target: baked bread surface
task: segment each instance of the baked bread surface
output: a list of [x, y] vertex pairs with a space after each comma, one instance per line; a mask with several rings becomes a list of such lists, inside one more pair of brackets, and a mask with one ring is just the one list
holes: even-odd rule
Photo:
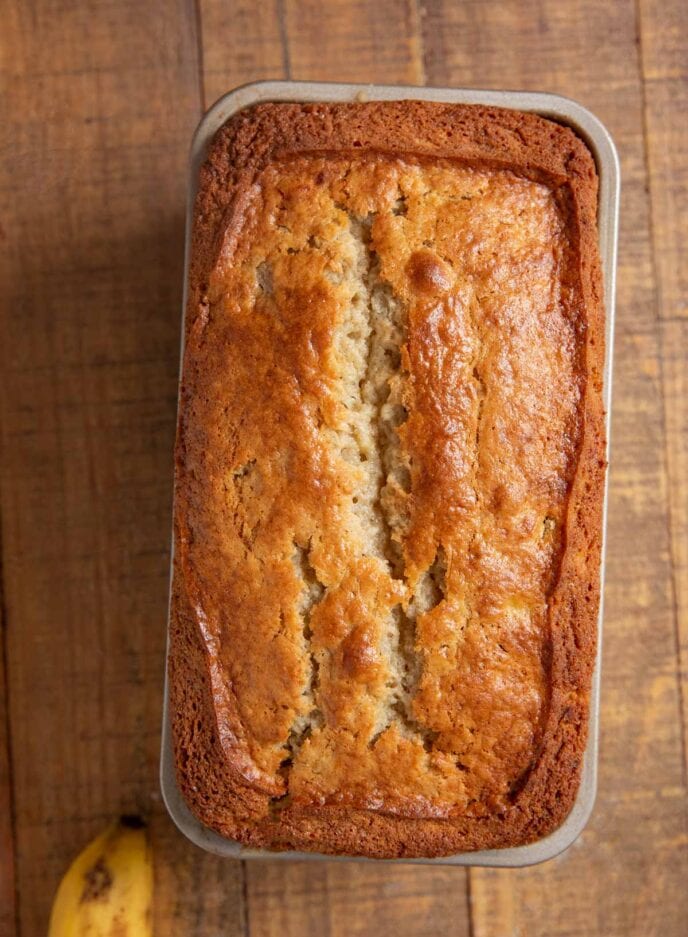
[[177, 447], [175, 549], [169, 677], [178, 786], [198, 819], [222, 834], [250, 845], [380, 857], [429, 856], [527, 843], [554, 830], [568, 814], [577, 793], [585, 744], [598, 608], [604, 436], [601, 388], [604, 330], [596, 226], [597, 179], [591, 154], [571, 130], [537, 116], [487, 107], [397, 102], [313, 105], [265, 104], [240, 112], [216, 134], [202, 170], [195, 211]]

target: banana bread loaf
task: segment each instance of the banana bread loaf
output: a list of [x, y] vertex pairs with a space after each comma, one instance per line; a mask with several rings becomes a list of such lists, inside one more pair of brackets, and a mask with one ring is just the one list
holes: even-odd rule
[[381, 857], [430, 856], [528, 843], [554, 830], [568, 814], [577, 792], [585, 743], [598, 609], [604, 430], [601, 396], [604, 325], [596, 229], [597, 177], [591, 153], [571, 130], [536, 115], [493, 108], [405, 101], [343, 104], [263, 104], [238, 113], [215, 136], [201, 174], [195, 210], [177, 446], [174, 567], [169, 681], [178, 785], [194, 814], [223, 835], [255, 846]]

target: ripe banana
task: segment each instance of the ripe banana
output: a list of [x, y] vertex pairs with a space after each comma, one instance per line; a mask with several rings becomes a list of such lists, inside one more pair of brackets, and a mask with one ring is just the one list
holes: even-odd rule
[[144, 824], [138, 817], [122, 817], [91, 842], [77, 857], [67, 871], [58, 888], [52, 909], [48, 937], [148, 937], [152, 937], [151, 909], [153, 885], [152, 857]]

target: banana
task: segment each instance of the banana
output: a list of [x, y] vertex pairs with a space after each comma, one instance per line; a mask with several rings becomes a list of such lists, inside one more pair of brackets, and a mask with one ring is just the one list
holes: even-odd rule
[[152, 856], [144, 824], [139, 818], [123, 816], [85, 847], [69, 867], [58, 888], [52, 908], [48, 937], [148, 937], [152, 937], [151, 911], [153, 886]]

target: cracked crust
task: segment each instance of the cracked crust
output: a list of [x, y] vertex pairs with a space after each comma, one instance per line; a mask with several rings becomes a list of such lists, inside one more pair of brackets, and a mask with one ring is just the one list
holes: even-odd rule
[[222, 834], [250, 845], [380, 857], [427, 856], [524, 844], [549, 833], [566, 818], [577, 793], [587, 730], [589, 686], [595, 656], [604, 447], [601, 383], [604, 331], [596, 226], [597, 181], [591, 153], [570, 130], [534, 115], [474, 106], [397, 102], [342, 105], [261, 105], [241, 112], [217, 133], [202, 171], [195, 213], [177, 449], [174, 571], [169, 679], [179, 789], [199, 819]]

